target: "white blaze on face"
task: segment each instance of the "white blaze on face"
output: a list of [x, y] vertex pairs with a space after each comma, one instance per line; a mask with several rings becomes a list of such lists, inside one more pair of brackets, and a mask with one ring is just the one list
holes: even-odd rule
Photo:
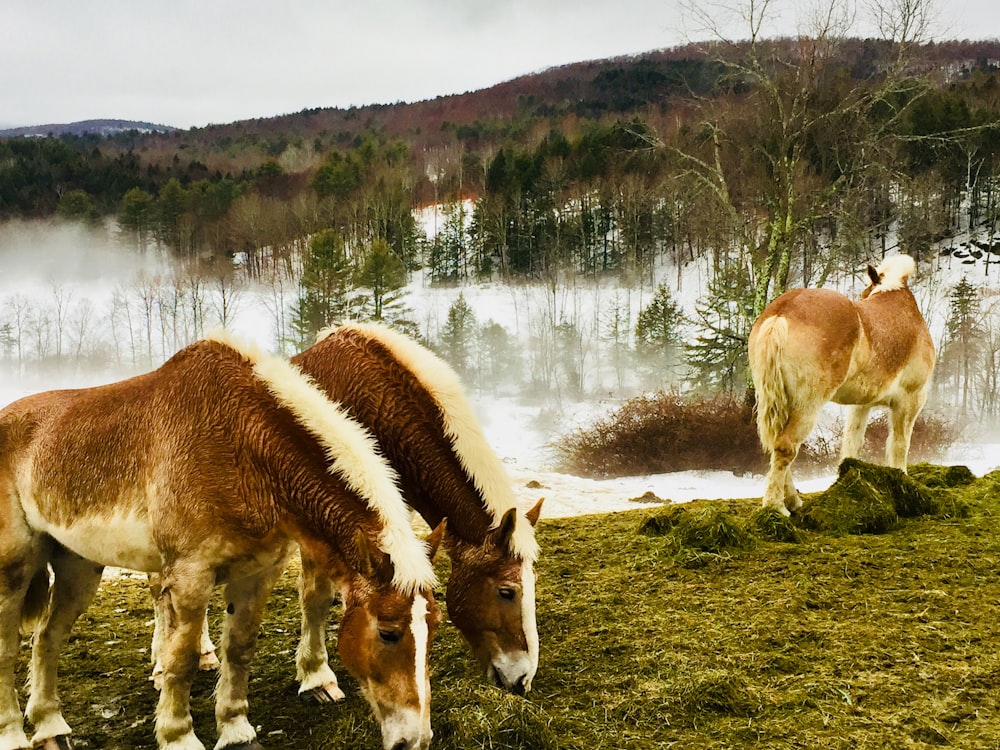
[[405, 740], [408, 748], [427, 748], [433, 735], [430, 724], [430, 699], [427, 664], [429, 641], [429, 629], [427, 623], [427, 617], [429, 610], [427, 599], [421, 594], [415, 594], [411, 610], [410, 630], [414, 643], [414, 679], [418, 702], [418, 709], [402, 708], [388, 710], [381, 721], [383, 745], [386, 750], [394, 749], [399, 742]]
[[427, 716], [429, 722], [429, 703], [427, 665], [429, 642], [429, 631], [427, 623], [427, 617], [429, 610], [426, 598], [420, 594], [416, 594], [413, 601], [410, 626], [414, 641], [415, 682], [419, 700], [421, 716]]
[[539, 655], [539, 638], [537, 628], [535, 596], [535, 576], [531, 561], [523, 561], [522, 566], [522, 625], [527, 645], [530, 668], [525, 677], [524, 683], [525, 693], [529, 690], [538, 665]]

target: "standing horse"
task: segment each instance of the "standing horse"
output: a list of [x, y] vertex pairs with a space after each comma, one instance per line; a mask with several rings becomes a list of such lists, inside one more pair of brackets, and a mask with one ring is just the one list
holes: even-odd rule
[[842, 443], [841, 459], [859, 455], [870, 411], [875, 405], [889, 408], [891, 416], [885, 454], [886, 464], [905, 471], [913, 425], [926, 400], [935, 360], [933, 341], [907, 282], [916, 268], [912, 258], [903, 254], [886, 258], [877, 269], [867, 266], [870, 283], [856, 302], [828, 289], [798, 289], [784, 293], [769, 304], [754, 324], [749, 337], [749, 361], [757, 399], [757, 428], [762, 445], [771, 455], [762, 504], [787, 516], [802, 505], [791, 478], [791, 466], [802, 443], [814, 427], [824, 404], [831, 401], [849, 406]]
[[[528, 691], [537, 670], [539, 645], [535, 611], [535, 575], [533, 567], [539, 553], [534, 531], [541, 509], [541, 500], [526, 513], [518, 510], [510, 478], [484, 435], [455, 372], [438, 357], [408, 337], [380, 324], [349, 324], [323, 332], [315, 344], [290, 360], [375, 435], [384, 453], [400, 477], [404, 498], [434, 528], [447, 517], [444, 543], [452, 564], [446, 596], [449, 619], [457, 626], [490, 682], [519, 695]], [[327, 662], [322, 627], [333, 598], [329, 586], [304, 549], [300, 590], [303, 618], [297, 666], [302, 690], [322, 701], [342, 696]]]
[[[68, 748], [70, 729], [61, 713], [56, 685], [57, 657], [72, 625], [94, 595], [105, 564], [158, 573], [162, 583], [158, 604], [164, 616], [163, 681], [156, 712], [156, 741], [163, 750], [204, 750], [193, 731], [189, 693], [198, 664], [198, 647], [207, 603], [216, 584], [222, 584], [227, 605], [216, 694], [217, 748], [260, 749], [247, 714], [247, 675], [266, 598], [297, 541], [327, 575], [343, 582], [345, 612], [340, 631], [340, 652], [378, 717], [386, 750], [422, 750], [431, 742], [427, 648], [440, 617], [431, 589], [435, 579], [425, 546], [414, 534], [392, 470], [376, 452], [371, 435], [337, 408], [287, 361], [208, 339], [189, 346], [153, 372], [106, 386], [42, 393], [17, 401], [0, 412], [0, 481], [5, 497], [0, 522], [0, 750]], [[26, 715], [35, 729], [31, 744], [24, 733], [14, 682], [19, 624], [37, 615]], [[46, 562], [52, 567], [51, 597], [45, 606], [49, 580]]]

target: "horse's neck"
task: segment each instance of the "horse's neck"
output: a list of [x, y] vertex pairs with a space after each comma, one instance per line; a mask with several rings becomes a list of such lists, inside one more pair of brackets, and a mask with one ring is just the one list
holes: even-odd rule
[[345, 405], [350, 413], [374, 434], [382, 450], [398, 473], [406, 501], [433, 529], [445, 517], [452, 533], [471, 543], [479, 544], [495, 523], [473, 482], [464, 470], [444, 429], [438, 405], [406, 368], [388, 357], [381, 348], [341, 341], [334, 335], [291, 360], [325, 390], [331, 399]]

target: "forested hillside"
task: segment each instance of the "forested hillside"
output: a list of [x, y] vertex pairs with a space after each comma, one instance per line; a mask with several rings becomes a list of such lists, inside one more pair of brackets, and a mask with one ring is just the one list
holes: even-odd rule
[[[280, 335], [304, 342], [320, 327], [343, 317], [376, 317], [407, 325], [397, 292], [417, 268], [436, 286], [488, 281], [543, 283], [554, 289], [567, 278], [647, 285], [649, 302], [640, 315], [610, 322], [610, 351], [655, 352], [684, 360], [678, 376], [689, 387], [708, 392], [745, 388], [745, 336], [764, 304], [790, 285], [816, 285], [891, 251], [909, 252], [923, 264], [943, 249], [973, 260], [968, 287], [957, 291], [944, 336], [941, 377], [965, 389], [966, 408], [997, 415], [989, 384], [971, 373], [1000, 370], [1000, 344], [993, 343], [979, 280], [1000, 253], [1000, 42], [927, 44], [828, 37], [694, 46], [557, 68], [480, 91], [418, 103], [321, 110], [163, 134], [133, 132], [109, 136], [0, 139], [0, 219], [59, 218], [107, 227], [138, 252], [151, 247], [167, 248], [193, 276], [224, 281], [236, 274], [278, 285], [291, 301]], [[712, 267], [711, 278], [693, 316], [684, 317], [656, 269], [696, 262]], [[415, 208], [439, 206], [438, 230], [428, 239], [414, 218]], [[575, 320], [554, 318], [550, 324], [573, 345]]]

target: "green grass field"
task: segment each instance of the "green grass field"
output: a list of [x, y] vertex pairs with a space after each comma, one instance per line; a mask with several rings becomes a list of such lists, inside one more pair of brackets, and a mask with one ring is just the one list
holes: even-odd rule
[[[539, 624], [542, 646], [540, 669], [528, 698], [509, 696], [484, 684], [455, 629], [443, 625], [432, 649], [434, 749], [645, 750], [656, 748], [1000, 748], [1000, 532], [1000, 472], [982, 478], [924, 465], [910, 470], [914, 481], [859, 463], [828, 492], [807, 497], [802, 519], [793, 526], [759, 511], [759, 500], [696, 502], [687, 506], [540, 522]], [[80, 620], [62, 662], [63, 700], [77, 747], [122, 750], [154, 748], [153, 712], [157, 695], [147, 680], [151, 608], [142, 577], [105, 582], [94, 605]], [[293, 574], [285, 574], [272, 598], [251, 681], [251, 720], [261, 727], [261, 741], [268, 750], [380, 749], [378, 730], [354, 682], [334, 663], [348, 696], [344, 704], [311, 709], [296, 700], [293, 659], [299, 621]], [[198, 734], [210, 748], [216, 740], [211, 699], [214, 677], [206, 672], [197, 680], [193, 705]], [[849, 515], [874, 505], [870, 494], [898, 507], [876, 509], [877, 525]], [[850, 516], [845, 528], [832, 522]]]

